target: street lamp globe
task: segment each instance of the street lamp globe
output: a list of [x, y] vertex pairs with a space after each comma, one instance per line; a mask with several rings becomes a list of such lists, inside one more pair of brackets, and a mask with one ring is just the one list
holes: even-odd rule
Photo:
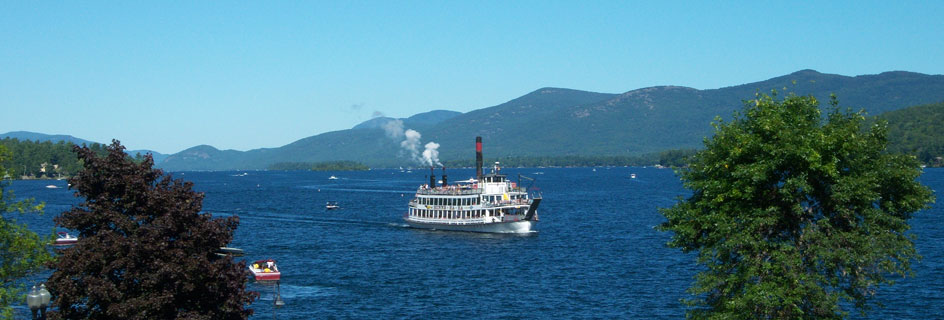
[[42, 303], [42, 299], [35, 285], [34, 285], [27, 295], [26, 301], [29, 308], [34, 312], [39, 309]]
[[41, 284], [39, 291], [39, 295], [41, 299], [41, 308], [45, 309], [47, 307], [50, 305], [50, 300], [51, 296], [50, 292], [46, 289], [45, 284]]

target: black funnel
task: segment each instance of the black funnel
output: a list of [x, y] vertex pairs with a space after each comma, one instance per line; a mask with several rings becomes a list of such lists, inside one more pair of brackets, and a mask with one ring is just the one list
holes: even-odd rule
[[483, 165], [482, 146], [482, 139], [480, 136], [476, 138], [476, 176], [477, 180], [481, 180], [483, 174], [482, 169]]
[[442, 166], [442, 185], [443, 187], [447, 186], [447, 176], [445, 170], [445, 166]]

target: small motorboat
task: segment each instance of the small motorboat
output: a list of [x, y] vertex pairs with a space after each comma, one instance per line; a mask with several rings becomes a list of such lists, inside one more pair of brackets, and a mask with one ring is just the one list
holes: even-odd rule
[[222, 256], [233, 256], [235, 257], [240, 256], [244, 256], [244, 252], [242, 249], [231, 247], [220, 247], [220, 249], [216, 251], [216, 254]]
[[634, 173], [633, 172], [630, 176], [631, 179], [635, 179], [636, 178], [636, 174]]
[[58, 189], [59, 187], [55, 185], [47, 185], [46, 188], [51, 189]]
[[280, 280], [280, 273], [274, 259], [268, 259], [266, 260], [259, 260], [252, 263], [249, 267], [249, 269], [253, 275], [256, 281], [276, 281]]
[[66, 232], [61, 231], [57, 233], [58, 238], [54, 241], [54, 245], [59, 246], [66, 246], [75, 244], [77, 242], [78, 238], [69, 234]]
[[330, 201], [326, 202], [326, 207], [325, 205], [326, 210], [331, 210], [338, 209], [340, 208], [338, 202], [336, 201]]
[[335, 176], [333, 175], [328, 178], [330, 180], [335, 180], [339, 179]]

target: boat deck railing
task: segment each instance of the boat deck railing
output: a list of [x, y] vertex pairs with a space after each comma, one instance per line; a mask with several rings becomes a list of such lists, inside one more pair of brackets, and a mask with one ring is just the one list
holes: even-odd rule
[[[479, 188], [458, 188], [451, 186], [446, 187], [439, 187], [433, 188], [419, 187], [417, 190], [417, 194], [428, 195], [479, 195], [483, 193], [485, 189]], [[526, 189], [519, 187], [514, 188], [509, 188], [507, 192], [510, 193], [526, 193]]]
[[409, 220], [424, 223], [446, 224], [448, 225], [463, 225], [482, 224], [486, 223], [484, 218], [458, 219], [427, 218], [413, 217], [409, 217]]
[[[463, 205], [459, 206], [449, 205], [429, 205], [429, 209], [458, 211], [465, 210], [474, 210], [476, 206], [480, 206], [482, 208], [491, 208], [514, 207], [530, 205], [530, 200], [526, 199], [515, 199], [513, 200], [505, 200], [494, 203], [483, 203], [479, 205]], [[417, 206], [421, 206], [415, 199], [409, 202], [409, 205], [415, 207]], [[426, 207], [427, 205], [421, 205]]]
[[478, 195], [483, 193], [483, 189], [459, 188], [443, 188], [439, 187], [435, 188], [427, 188], [421, 187], [417, 189], [417, 194], [428, 195]]

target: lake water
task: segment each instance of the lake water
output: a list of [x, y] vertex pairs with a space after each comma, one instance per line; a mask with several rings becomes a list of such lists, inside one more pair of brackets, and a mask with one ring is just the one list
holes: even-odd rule
[[[253, 305], [254, 319], [371, 318], [660, 318], [673, 319], [684, 318], [685, 308], [678, 300], [691, 297], [685, 292], [698, 268], [692, 256], [664, 246], [671, 235], [653, 229], [664, 220], [656, 208], [672, 206], [677, 196], [688, 195], [675, 174], [669, 169], [623, 168], [511, 168], [502, 170], [513, 179], [520, 173], [537, 179], [535, 185], [543, 195], [536, 232], [523, 235], [482, 234], [420, 230], [406, 227], [401, 218], [413, 193], [429, 171], [374, 170], [363, 172], [178, 172], [173, 176], [194, 182], [196, 190], [205, 192], [204, 210], [218, 216], [239, 215], [241, 222], [232, 245], [246, 250], [246, 260], [276, 258], [282, 271], [281, 294], [286, 306], [274, 310], [275, 286], [252, 283], [248, 286], [262, 295]], [[913, 265], [915, 276], [880, 289], [876, 300], [887, 307], [873, 310], [872, 319], [926, 319], [939, 317], [944, 301], [944, 228], [941, 205], [936, 204], [933, 209], [917, 214], [911, 222], [923, 260]], [[35, 231], [46, 233], [53, 229], [52, 218], [77, 202], [64, 181], [15, 181], [12, 186], [18, 197], [31, 197], [47, 203], [45, 215], [19, 217]], [[936, 190], [944, 190], [944, 169], [928, 169], [919, 180]], [[465, 180], [474, 175], [474, 169], [449, 170], [449, 181]], [[342, 209], [325, 211], [325, 201], [338, 201]], [[26, 318], [29, 311], [19, 306], [17, 315]], [[49, 184], [60, 185], [59, 189], [44, 188]]]

